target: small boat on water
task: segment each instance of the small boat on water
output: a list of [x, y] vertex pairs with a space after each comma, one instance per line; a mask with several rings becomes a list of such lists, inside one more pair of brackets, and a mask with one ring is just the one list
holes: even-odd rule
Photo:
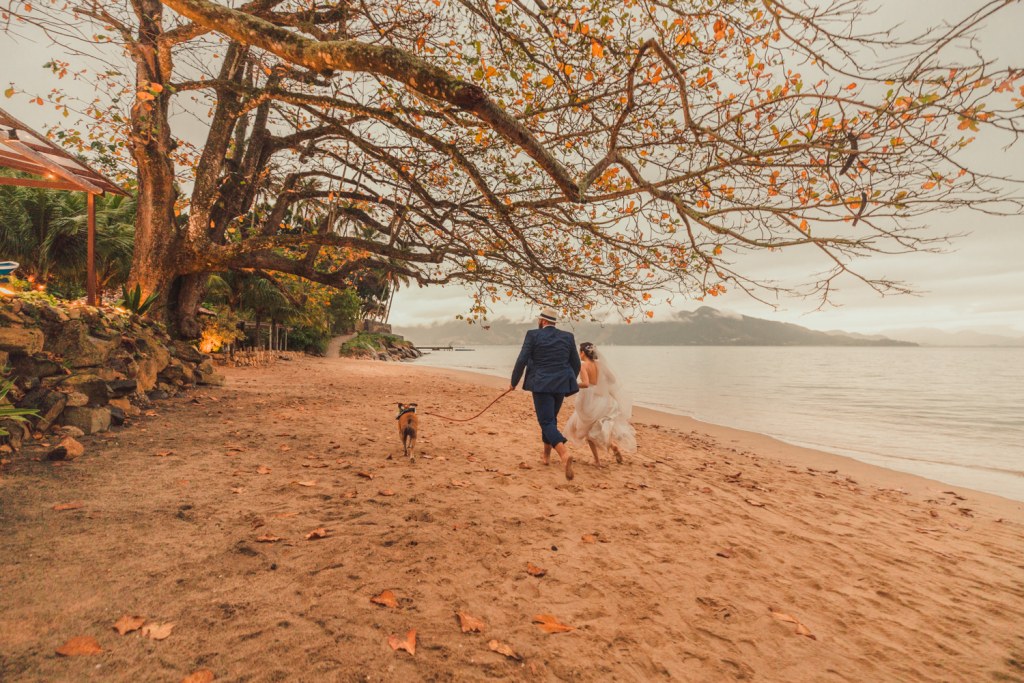
[[475, 351], [475, 349], [463, 348], [456, 348], [455, 351]]
[[0, 276], [6, 276], [10, 274], [19, 267], [20, 264], [17, 262], [9, 261], [0, 262]]

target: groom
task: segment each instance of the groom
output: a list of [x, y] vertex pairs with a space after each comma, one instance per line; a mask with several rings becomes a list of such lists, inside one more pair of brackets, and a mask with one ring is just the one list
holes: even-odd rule
[[523, 389], [532, 392], [536, 415], [541, 428], [544, 451], [544, 463], [549, 465], [551, 448], [555, 448], [562, 460], [567, 481], [573, 479], [573, 459], [566, 449], [566, 438], [558, 431], [557, 416], [565, 397], [578, 393], [579, 389], [576, 379], [581, 367], [573, 334], [559, 330], [555, 326], [558, 321], [557, 312], [551, 308], [544, 308], [539, 315], [538, 329], [528, 331], [522, 348], [512, 373], [510, 391], [515, 390], [525, 368], [526, 374]]

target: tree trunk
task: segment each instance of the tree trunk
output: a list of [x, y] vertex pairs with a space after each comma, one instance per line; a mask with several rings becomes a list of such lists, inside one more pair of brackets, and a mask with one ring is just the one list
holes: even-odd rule
[[177, 310], [172, 312], [174, 317], [172, 321], [177, 329], [179, 336], [184, 339], [198, 339], [201, 334], [201, 325], [198, 320], [197, 313], [206, 291], [206, 283], [207, 277], [206, 273], [193, 273], [182, 277], [181, 285], [177, 300]]
[[268, 342], [268, 349], [272, 351], [276, 350], [276, 336], [277, 328], [276, 317], [271, 319]]

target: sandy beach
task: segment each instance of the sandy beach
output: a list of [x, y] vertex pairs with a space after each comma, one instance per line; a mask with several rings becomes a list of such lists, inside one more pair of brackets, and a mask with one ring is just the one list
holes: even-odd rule
[[[508, 386], [501, 378], [372, 361], [301, 358], [263, 369], [227, 369], [228, 385], [163, 402], [129, 427], [83, 440], [86, 455], [59, 465], [38, 460], [46, 447], [26, 448], [0, 470], [0, 681], [181, 681], [196, 670], [210, 669], [219, 681], [868, 681], [1024, 681], [1024, 504], [782, 443], [771, 438], [638, 408], [634, 414], [640, 450], [623, 464], [594, 469], [579, 448], [575, 480], [567, 484], [559, 466], [543, 467], [530, 395], [517, 390], [476, 421], [460, 424], [421, 415], [417, 461], [403, 460], [394, 422], [396, 402], [418, 402], [421, 410], [468, 418]], [[123, 614], [174, 627], [162, 641], [111, 628]], [[55, 649], [77, 635], [96, 638], [103, 654], [61, 658]], [[389, 647], [389, 637], [415, 630], [415, 654]], [[548, 633], [533, 621], [546, 614], [573, 630]], [[483, 621], [483, 631], [461, 632], [459, 611]], [[397, 607], [370, 602], [390, 590]]]

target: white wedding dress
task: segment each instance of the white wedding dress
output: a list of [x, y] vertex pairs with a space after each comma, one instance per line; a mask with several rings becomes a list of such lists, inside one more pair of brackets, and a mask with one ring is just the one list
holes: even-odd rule
[[605, 451], [611, 451], [613, 442], [622, 453], [636, 453], [635, 431], [630, 422], [632, 415], [632, 399], [628, 392], [623, 388], [606, 362], [599, 358], [595, 361], [598, 367], [598, 382], [582, 390], [576, 395], [574, 412], [568, 421], [563, 433], [572, 443], [586, 447], [588, 439]]

